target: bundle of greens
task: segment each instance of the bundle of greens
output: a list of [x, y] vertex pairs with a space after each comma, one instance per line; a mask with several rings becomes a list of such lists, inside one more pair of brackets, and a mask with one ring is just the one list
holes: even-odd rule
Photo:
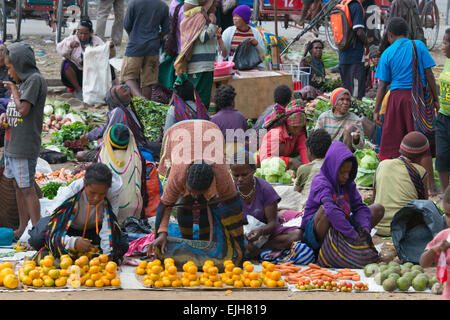
[[44, 198], [47, 198], [51, 200], [55, 198], [59, 189], [63, 184], [59, 182], [49, 182], [42, 187], [41, 188], [42, 194]]
[[332, 92], [333, 90], [342, 86], [340, 78], [332, 79], [328, 79], [330, 78], [326, 79], [320, 89], [321, 89], [322, 92]]
[[337, 53], [333, 51], [323, 51], [322, 56], [322, 62], [323, 62], [326, 69], [334, 67], [339, 64], [339, 58]]
[[358, 172], [355, 181], [356, 184], [361, 187], [369, 187], [373, 186], [374, 175], [377, 167], [380, 162], [376, 153], [372, 149], [368, 148], [357, 150], [354, 154], [358, 162]]
[[307, 131], [308, 133], [313, 130], [314, 130], [317, 121], [319, 117], [322, 113], [326, 111], [331, 110], [331, 103], [322, 100], [318, 100], [314, 107], [314, 109], [311, 113], [307, 112], [306, 111], [307, 121]]
[[170, 106], [168, 105], [148, 100], [138, 97], [134, 97], [133, 102], [136, 112], [142, 123], [144, 127], [144, 133], [145, 137], [151, 141], [157, 141], [161, 139], [167, 113]]
[[359, 116], [364, 116], [370, 120], [372, 121], [373, 119], [373, 114], [375, 106], [375, 99], [365, 97], [360, 100], [354, 99], [353, 98], [351, 108], [348, 110], [358, 115]]

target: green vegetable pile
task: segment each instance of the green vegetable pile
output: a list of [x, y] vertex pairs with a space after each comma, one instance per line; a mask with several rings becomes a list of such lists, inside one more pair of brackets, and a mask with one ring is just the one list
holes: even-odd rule
[[63, 184], [59, 182], [48, 182], [47, 184], [42, 187], [41, 188], [42, 193], [43, 197], [47, 198], [51, 200], [55, 198], [57, 194], [58, 190]]
[[142, 123], [144, 127], [144, 133], [145, 137], [151, 141], [157, 141], [162, 139], [164, 126], [167, 113], [169, 109], [170, 105], [163, 104], [153, 101], [147, 100], [143, 98], [137, 97], [133, 97], [133, 103], [135, 107], [136, 112]]
[[272, 183], [287, 184], [291, 184], [293, 176], [286, 172], [286, 164], [281, 158], [277, 157], [273, 157], [268, 159], [264, 159], [261, 163], [261, 167], [256, 170], [255, 175], [257, 177], [264, 179], [269, 182]]
[[365, 148], [360, 150], [356, 150], [354, 154], [358, 162], [358, 172], [355, 181], [356, 184], [361, 187], [369, 187], [373, 186], [374, 175], [377, 167], [380, 162], [375, 152], [369, 148]]
[[322, 92], [331, 92], [335, 89], [341, 87], [342, 87], [341, 79], [339, 78], [333, 79], [327, 78], [324, 82], [320, 89], [321, 89]]
[[311, 132], [315, 127], [317, 121], [319, 117], [322, 113], [326, 111], [331, 110], [331, 104], [332, 103], [321, 100], [319, 100], [315, 107], [313, 114], [308, 114], [307, 112], [307, 132]]
[[358, 115], [359, 116], [364, 116], [370, 120], [372, 121], [373, 119], [373, 113], [375, 106], [375, 99], [364, 97], [360, 100], [354, 99], [353, 98], [351, 108], [348, 110]]
[[322, 56], [322, 60], [326, 69], [335, 67], [335, 66], [339, 64], [339, 58], [337, 53], [333, 51], [323, 51]]

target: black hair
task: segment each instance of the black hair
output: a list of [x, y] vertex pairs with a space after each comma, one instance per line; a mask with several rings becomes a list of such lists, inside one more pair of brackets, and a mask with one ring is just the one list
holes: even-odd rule
[[187, 172], [186, 181], [188, 187], [193, 190], [200, 191], [205, 191], [210, 187], [212, 182], [214, 178], [214, 172], [211, 165], [207, 164], [207, 163], [203, 161], [199, 163], [193, 163], [189, 168]]
[[445, 191], [444, 194], [443, 198], [443, 202], [448, 203], [446, 204], [450, 204], [450, 186], [448, 186]]
[[324, 158], [332, 142], [332, 139], [330, 135], [326, 130], [321, 128], [322, 129], [317, 129], [309, 133], [309, 135], [305, 143], [306, 147], [310, 150], [311, 154], [317, 158], [321, 159]]
[[277, 87], [276, 86], [274, 93], [274, 102], [279, 104], [284, 107], [291, 101], [292, 95], [292, 90], [286, 85], [281, 85]]
[[85, 185], [87, 186], [93, 184], [104, 184], [108, 186], [109, 187], [111, 187], [112, 183], [112, 173], [110, 169], [105, 164], [101, 163], [94, 163], [86, 167], [85, 177], [84, 175]]
[[177, 84], [175, 84], [174, 91], [175, 94], [185, 101], [194, 101], [194, 89], [195, 89], [193, 84], [190, 80], [186, 79], [185, 79], [181, 85]]
[[400, 17], [395, 17], [391, 19], [390, 19], [389, 23], [387, 27], [387, 31], [391, 33], [392, 35], [397, 36], [408, 36], [409, 30], [407, 22], [404, 19]]
[[306, 57], [308, 53], [312, 50], [314, 43], [320, 43], [322, 45], [322, 49], [324, 49], [325, 46], [323, 41], [319, 39], [315, 39], [307, 43], [305, 47], [305, 51], [303, 57]]
[[88, 18], [82, 18], [81, 20], [80, 18], [79, 26], [82, 26], [88, 28], [91, 33], [93, 32], [93, 26], [92, 21]]
[[256, 162], [254, 158], [250, 153], [249, 151], [245, 150], [240, 150], [234, 154], [232, 158], [229, 162], [230, 166], [233, 165], [247, 165], [249, 166], [251, 170], [256, 170]]
[[236, 95], [235, 88], [230, 85], [223, 85], [216, 89], [214, 96], [214, 101], [217, 111], [219, 111], [219, 110], [227, 107], [232, 106], [234, 99]]
[[450, 40], [450, 28], [447, 28], [445, 31], [445, 35], [446, 39]]

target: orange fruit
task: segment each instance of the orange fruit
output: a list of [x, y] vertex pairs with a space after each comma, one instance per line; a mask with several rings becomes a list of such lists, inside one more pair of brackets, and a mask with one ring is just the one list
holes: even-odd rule
[[92, 265], [91, 267], [90, 265], [89, 273], [92, 274], [99, 273], [100, 271], [100, 269], [98, 265]]
[[115, 278], [111, 280], [111, 286], [116, 287], [120, 286], [121, 284], [120, 278]]
[[[78, 266], [77, 265], [74, 265], [70, 266], [67, 270], [67, 272], [69, 272], [73, 274], [80, 274], [82, 273], [82, 269]], [[88, 270], [89, 271], [90, 267]]]
[[183, 287], [188, 287], [190, 284], [190, 280], [186, 278], [182, 278], [181, 281]]
[[115, 275], [117, 274], [113, 273], [106, 272], [105, 276], [110, 280], [112, 280], [117, 276]]
[[94, 285], [94, 281], [91, 279], [86, 279], [85, 284], [86, 287], [93, 287]]
[[258, 273], [254, 272], [250, 272], [248, 276], [249, 279], [254, 280], [258, 280], [259, 276]]
[[104, 254], [101, 254], [98, 256], [100, 263], [107, 263], [109, 259], [108, 255]]
[[71, 287], [75, 288], [79, 288], [81, 285], [81, 281], [78, 279], [73, 279], [75, 280], [71, 280], [69, 284]]
[[227, 279], [223, 281], [226, 285], [232, 286], [234, 284], [234, 280], [230, 278], [227, 278]]
[[102, 274], [100, 273], [93, 273], [95, 274], [91, 274], [90, 278], [95, 281], [99, 280], [102, 276]]
[[249, 263], [251, 264], [247, 264], [243, 266], [245, 271], [250, 272], [251, 272], [255, 269], [254, 268], [253, 264]]
[[152, 286], [154, 285], [154, 281], [150, 279], [145, 279], [144, 282], [144, 286]]
[[234, 287], [238, 287], [240, 288], [244, 286], [243, 282], [240, 280], [236, 281], [234, 281]]
[[60, 272], [60, 277], [64, 277], [64, 276], [68, 277], [69, 275], [69, 273], [67, 269], [61, 269], [59, 270]]
[[242, 269], [239, 267], [234, 267], [232, 271], [234, 275], [240, 275], [242, 273]]
[[43, 280], [39, 278], [35, 278], [37, 279], [33, 279], [32, 284], [35, 287], [42, 287], [43, 285]]
[[161, 265], [161, 260], [157, 259], [156, 259], [152, 261], [152, 264], [155, 265]]
[[219, 271], [217, 267], [216, 266], [212, 266], [207, 269], [207, 273], [211, 274], [209, 275], [214, 275], [218, 274]]
[[[65, 286], [67, 282], [67, 278], [63, 277], [61, 277], [55, 280], [55, 286], [57, 287], [61, 287]], [[87, 283], [87, 280], [86, 281]]]
[[43, 259], [42, 266], [47, 267], [51, 267], [53, 264], [54, 260], [50, 258], [47, 258], [47, 257]]
[[223, 263], [224, 267], [225, 266], [229, 264], [233, 264], [233, 261], [231, 260], [225, 260]]
[[170, 281], [174, 281], [179, 279], [178, 275], [176, 274], [169, 274], [169, 276], [167, 277]]
[[29, 276], [24, 276], [21, 281], [22, 281], [23, 284], [28, 286], [32, 285], [32, 283], [33, 279]]
[[[83, 255], [84, 256], [80, 256], [76, 261], [75, 264], [80, 265], [78, 266], [83, 266], [88, 264], [89, 260], [87, 256]], [[77, 262], [78, 260], [78, 264]]]
[[61, 260], [60, 264], [60, 268], [62, 269], [66, 269], [70, 266], [71, 266], [73, 262], [72, 263], [72, 259], [68, 258], [64, 258], [66, 259]]
[[223, 287], [223, 282], [221, 281], [216, 281], [213, 283], [214, 287], [221, 288], [219, 287]]
[[186, 273], [187, 272], [191, 274], [196, 274], [198, 270], [198, 268], [194, 265], [190, 265], [187, 269]]
[[277, 283], [277, 287], [284, 287], [285, 285], [285, 281], [281, 280], [278, 280]]
[[151, 273], [158, 274], [162, 272], [163, 270], [162, 266], [158, 265], [154, 265], [153, 267], [152, 265], [151, 272]]
[[277, 281], [281, 279], [281, 275], [280, 271], [273, 271], [271, 272], [269, 277], [274, 280]]
[[156, 281], [161, 279], [160, 278], [159, 274], [157, 274], [151, 273], [149, 276], [152, 281]]
[[106, 276], [102, 276], [100, 280], [102, 280], [105, 286], [109, 286], [111, 282], [111, 280], [109, 280]]
[[278, 287], [277, 286], [277, 281], [276, 281], [272, 279], [267, 279], [266, 283], [267, 287], [272, 288]]
[[159, 288], [164, 287], [164, 282], [162, 280], [158, 280], [154, 282], [154, 286]]
[[213, 287], [214, 283], [214, 282], [208, 279], [204, 281], [204, 285], [208, 287]]
[[138, 267], [145, 269], [147, 268], [148, 262], [146, 261], [141, 261], [138, 265]]
[[103, 287], [105, 285], [103, 281], [104, 280], [99, 279], [94, 282], [96, 288], [97, 287]]
[[136, 274], [140, 275], [144, 275], [146, 272], [144, 268], [138, 266], [137, 268], [136, 266]]
[[34, 269], [35, 268], [31, 265], [27, 264], [25, 264], [22, 269], [23, 269], [24, 274], [27, 275], [28, 275], [30, 271]]
[[56, 284], [55, 283], [54, 279], [53, 279], [49, 277], [45, 279], [44, 280], [44, 286], [47, 287], [52, 287]]
[[3, 285], [9, 289], [13, 289], [17, 288], [17, 287], [19, 283], [19, 279], [13, 274], [9, 274], [5, 276], [3, 280]]
[[209, 276], [209, 280], [213, 281], [214, 282], [219, 281], [219, 277], [216, 273], [215, 275], [211, 275]]
[[29, 272], [29, 275], [33, 280], [39, 278], [40, 276], [40, 272], [38, 270], [34, 269], [33, 270]]
[[36, 262], [33, 260], [28, 260], [24, 262], [24, 266], [27, 265], [29, 265], [33, 267], [34, 269], [36, 266]]
[[49, 270], [48, 275], [53, 279], [57, 279], [60, 275], [60, 271], [57, 269], [51, 269], [53, 270]]
[[247, 287], [249, 287], [252, 280], [248, 278], [245, 278], [244, 281], [244, 285]]
[[167, 270], [169, 274], [176, 274], [177, 272], [177, 267], [174, 265], [172, 265], [168, 267]]
[[232, 274], [234, 275], [230, 278], [234, 281], [240, 281], [242, 279], [241, 275]]
[[172, 283], [172, 281], [167, 278], [163, 278], [163, 280], [162, 280], [165, 287], [170, 287]]
[[271, 263], [268, 263], [266, 267], [267, 271], [270, 271], [271, 272], [275, 270], [275, 265]]
[[251, 280], [250, 285], [250, 287], [255, 288], [257, 288], [261, 286], [261, 281], [259, 280]]
[[6, 267], [7, 268], [3, 268], [0, 272], [0, 275], [4, 276], [3, 277], [3, 278], [7, 276], [9, 274], [14, 274], [14, 272], [12, 268]]
[[198, 280], [198, 278], [197, 274], [193, 274], [189, 273], [188, 275], [187, 273], [187, 280], [188, 278], [191, 282], [192, 281]]
[[0, 270], [5, 269], [3, 268], [8, 268], [12, 269], [13, 267], [12, 263], [8, 261], [6, 262], [0, 263]]
[[232, 272], [235, 267], [234, 264], [230, 263], [231, 264], [227, 264], [225, 267], [225, 272]]
[[181, 287], [182, 283], [181, 284], [181, 280], [173, 280], [171, 286], [174, 287]]
[[88, 276], [89, 275], [85, 275], [81, 277], [80, 278], [80, 283], [81, 285], [85, 285], [86, 281], [89, 279]]
[[195, 281], [190, 281], [190, 287], [200, 286], [200, 284], [198, 280], [193, 280]]
[[96, 257], [92, 258], [89, 262], [89, 266], [98, 266], [100, 265], [100, 261], [98, 257]]
[[175, 262], [173, 258], [165, 258], [164, 260], [164, 264], [174, 264]]

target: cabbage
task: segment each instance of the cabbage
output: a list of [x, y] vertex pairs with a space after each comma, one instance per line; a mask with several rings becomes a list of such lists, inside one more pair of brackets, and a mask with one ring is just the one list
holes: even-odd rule
[[279, 176], [283, 175], [286, 169], [286, 164], [281, 158], [277, 157], [272, 157], [268, 159], [264, 159], [261, 163], [262, 174], [265, 176], [274, 175]]
[[277, 183], [278, 181], [278, 175], [266, 175], [265, 178], [265, 180], [269, 182], [270, 183]]
[[364, 169], [371, 170], [375, 170], [377, 167], [379, 162], [377, 158], [367, 154], [361, 159], [360, 163], [360, 167]]
[[292, 175], [286, 172], [281, 176], [279, 177], [278, 182], [281, 184], [285, 184], [290, 185], [292, 182]]
[[44, 114], [47, 115], [51, 115], [53, 112], [53, 106], [49, 104], [48, 104], [44, 106]]
[[355, 179], [356, 184], [361, 187], [371, 187], [373, 184], [373, 180], [376, 169], [379, 163], [378, 155], [372, 150], [368, 148], [364, 149], [355, 151], [354, 155], [357, 159], [358, 163], [358, 170], [357, 175]]
[[361, 187], [370, 187], [373, 185], [374, 175], [376, 171], [377, 170], [367, 170], [360, 168], [359, 167], [358, 172], [355, 181], [356, 184]]
[[263, 177], [261, 168], [257, 168], [255, 172], [254, 176], [260, 178], [264, 178], [264, 175]]

